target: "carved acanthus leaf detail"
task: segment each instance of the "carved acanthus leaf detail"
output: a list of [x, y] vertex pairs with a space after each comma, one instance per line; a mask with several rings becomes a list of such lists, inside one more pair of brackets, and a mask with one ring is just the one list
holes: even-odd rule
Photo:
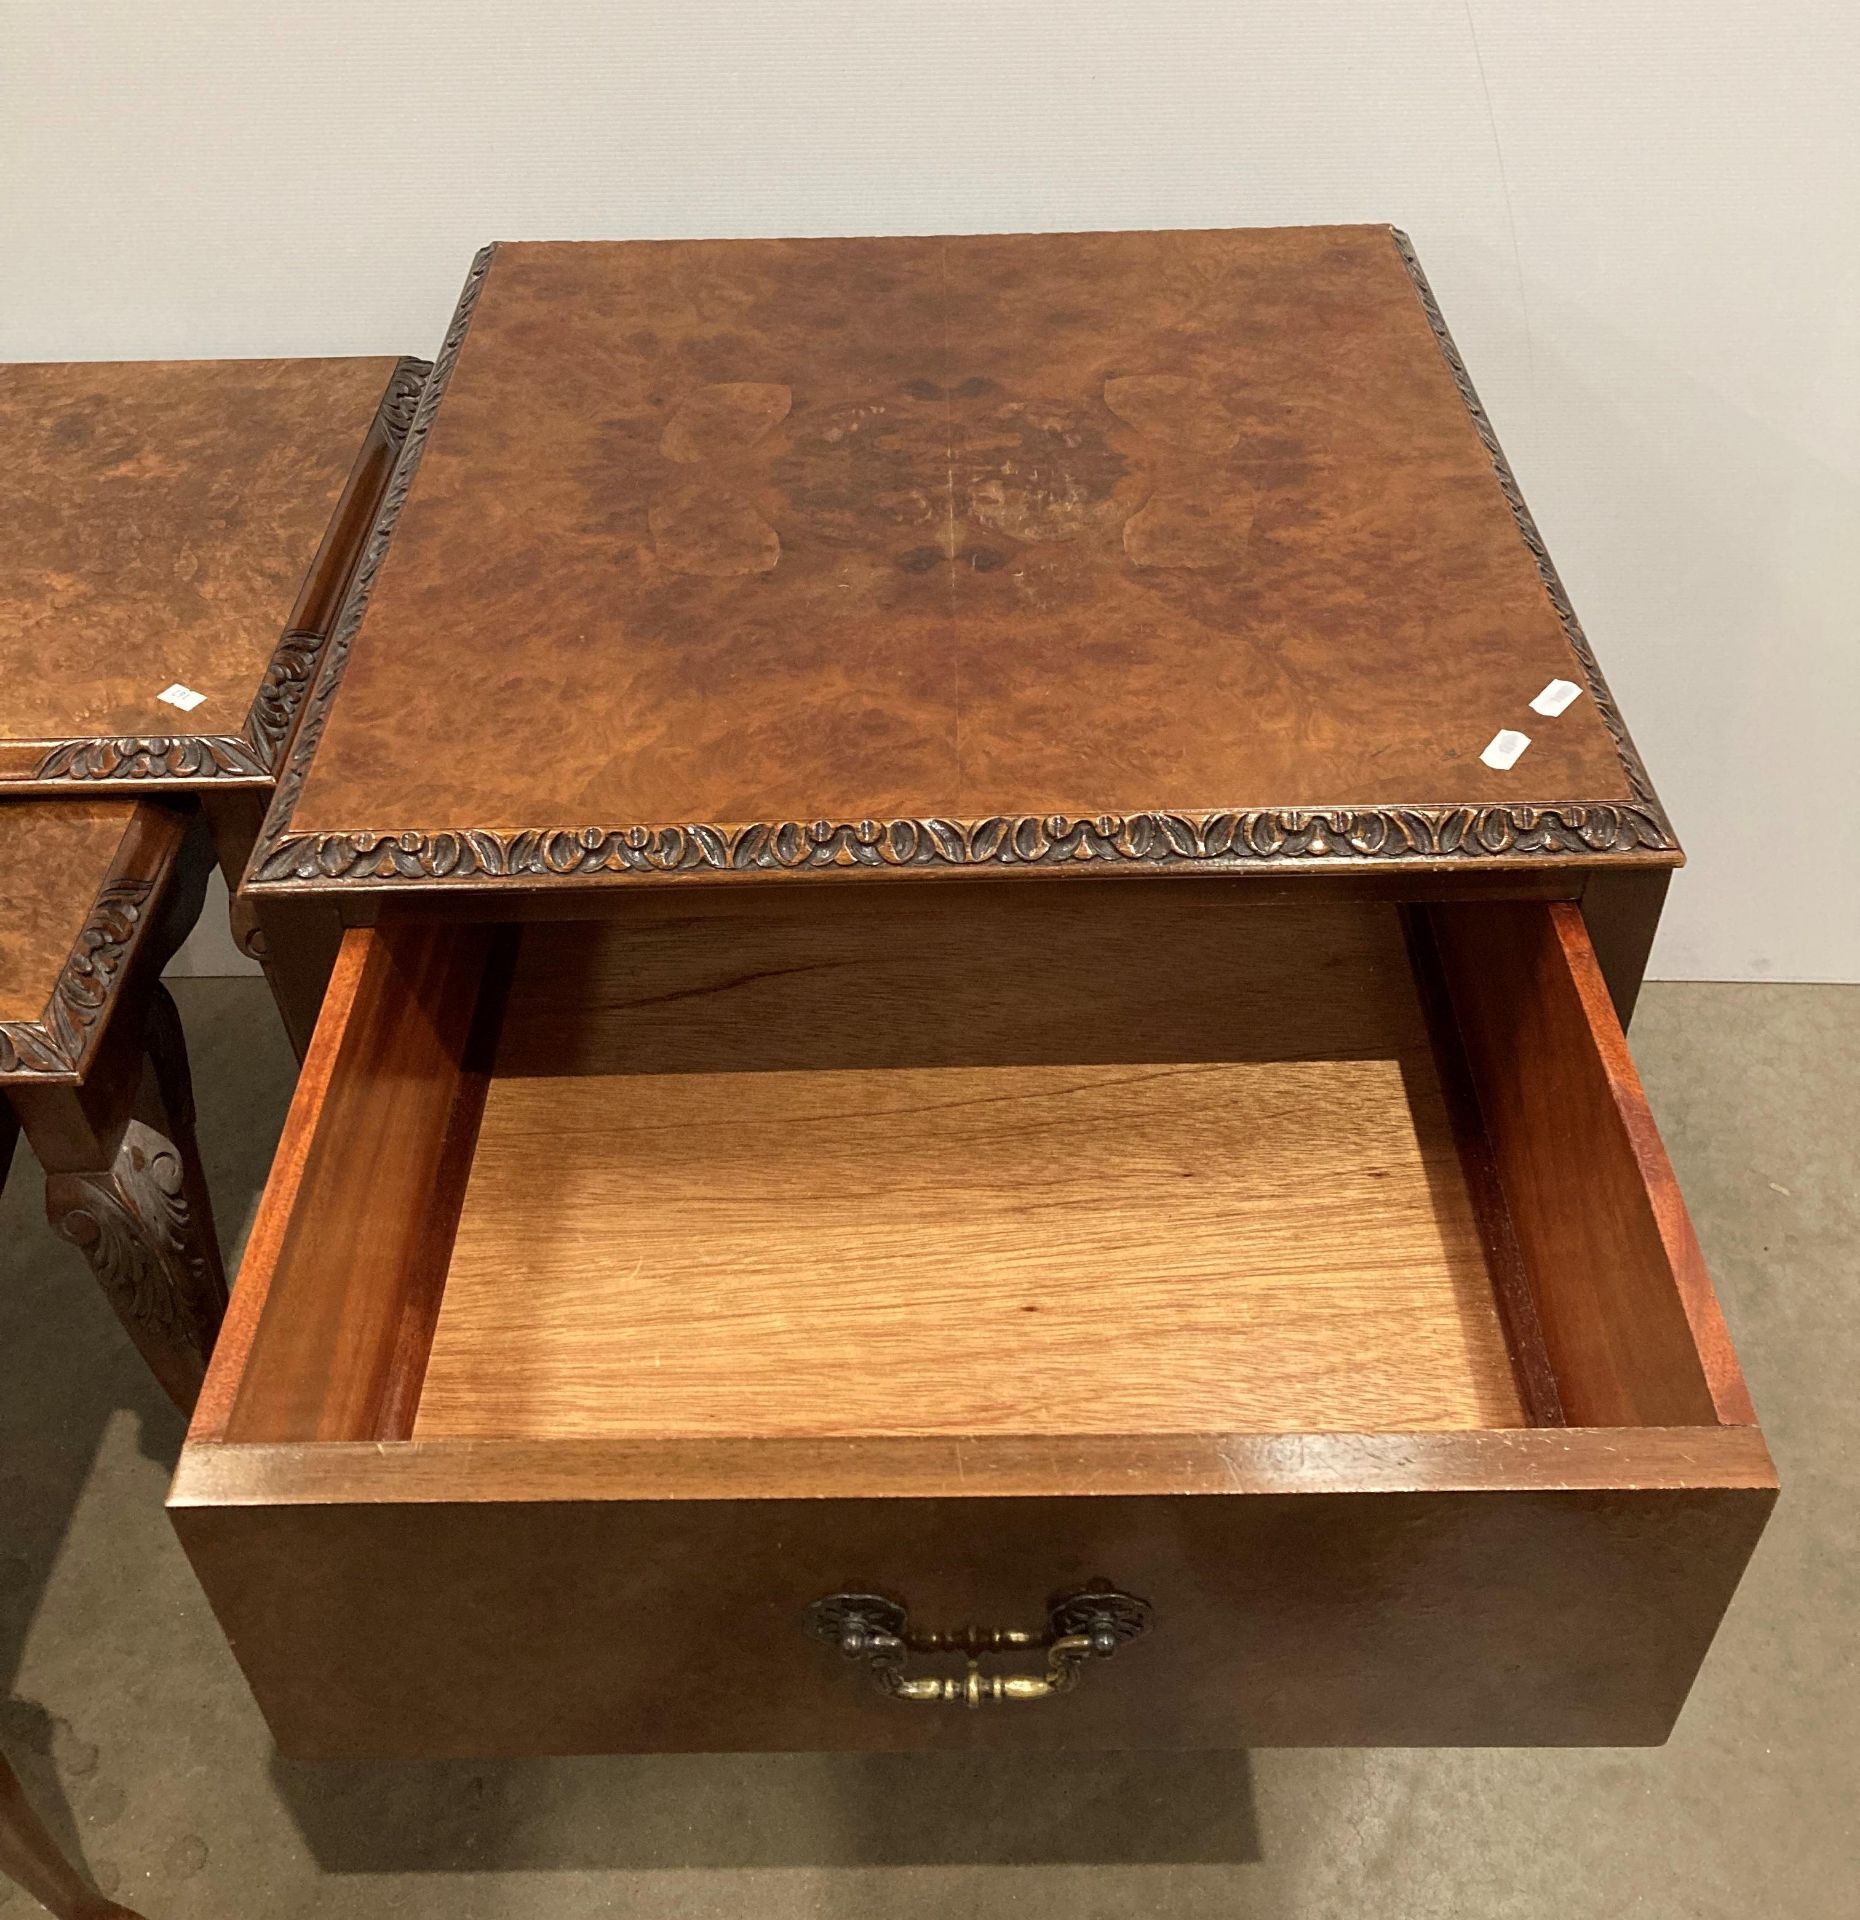
[[106, 1011], [114, 985], [144, 915], [152, 884], [148, 879], [113, 882], [100, 893], [60, 973], [50, 1001], [38, 1022], [0, 1023], [0, 1073], [47, 1073], [70, 1077], [79, 1070], [94, 1030]]
[[248, 717], [247, 731], [256, 747], [262, 752], [267, 764], [273, 764], [289, 733], [294, 716], [314, 675], [317, 658], [326, 636], [314, 631], [295, 629], [282, 635]]
[[265, 778], [269, 767], [244, 737], [194, 736], [71, 740], [56, 744], [42, 759], [33, 776], [38, 780], [208, 779], [218, 777]]
[[0, 1023], [0, 1073], [11, 1075], [31, 1073], [72, 1074], [75, 1065], [52, 1042], [42, 1024], [27, 1022]]
[[412, 424], [426, 380], [432, 369], [432, 363], [407, 356], [401, 360], [391, 379], [379, 411], [381, 423], [390, 440], [397, 444], [403, 441]]
[[180, 1153], [173, 1143], [140, 1121], [130, 1121], [110, 1174], [58, 1174], [48, 1180], [47, 1199], [58, 1233], [81, 1250], [120, 1317], [166, 1342], [182, 1344], [204, 1357], [210, 1350], [219, 1320], [218, 1291], [203, 1256], [193, 1250], [193, 1224]]

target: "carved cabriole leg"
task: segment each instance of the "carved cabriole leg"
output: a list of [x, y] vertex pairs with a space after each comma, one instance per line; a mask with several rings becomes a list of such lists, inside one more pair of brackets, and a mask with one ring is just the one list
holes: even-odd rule
[[227, 1294], [211, 1212], [189, 1125], [178, 1142], [137, 1117], [125, 1124], [112, 1164], [100, 1172], [49, 1172], [46, 1190], [47, 1213], [56, 1231], [83, 1252], [114, 1310], [164, 1389], [183, 1411], [192, 1410], [224, 1312]]
[[211, 1353], [228, 1300], [228, 1288], [220, 1257], [211, 1201], [197, 1144], [191, 1076], [179, 1012], [165, 986], [154, 983], [145, 1025], [145, 1067], [135, 1115], [127, 1128], [117, 1164], [141, 1152], [186, 1275], [187, 1286], [174, 1302], [186, 1321], [180, 1333], [205, 1361]]
[[[183, 1411], [192, 1410], [224, 1311], [227, 1293], [205, 1181], [198, 1159], [184, 1056], [172, 1051], [179, 1033], [170, 998], [158, 987], [151, 999], [151, 1030], [131, 1114], [110, 1140], [95, 1137], [92, 1167], [47, 1166], [46, 1209], [54, 1229], [83, 1252], [110, 1303], [163, 1388]], [[159, 1031], [174, 1025], [175, 1037]]]
[[138, 1915], [98, 1893], [67, 1860], [25, 1795], [19, 1780], [4, 1756], [0, 1756], [0, 1870], [59, 1920], [140, 1920]]

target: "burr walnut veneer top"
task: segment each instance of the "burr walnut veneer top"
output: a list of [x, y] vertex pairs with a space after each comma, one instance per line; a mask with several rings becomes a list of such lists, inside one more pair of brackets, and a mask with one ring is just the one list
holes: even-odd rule
[[68, 798], [0, 798], [0, 1083], [83, 1082], [145, 937], [161, 914], [169, 880], [189, 825], [186, 808], [165, 802], [87, 795]]
[[90, 799], [52, 802], [0, 801], [0, 1022], [36, 1021], [47, 1007], [82, 929], [97, 903], [118, 850], [138, 809], [135, 801]]
[[[1383, 227], [939, 238], [498, 245], [474, 268], [337, 643], [343, 681], [303, 734], [254, 871], [262, 885], [532, 877], [832, 863], [737, 834], [748, 824], [845, 827], [838, 863], [881, 864], [869, 835], [889, 823], [1085, 820], [1229, 809], [1594, 807], [1589, 826], [1546, 835], [1515, 812], [1476, 846], [1470, 826], [1416, 829], [1448, 855], [1628, 853], [1672, 864], [1678, 855], [1547, 566], [1403, 239]], [[993, 859], [994, 839], [916, 845], [915, 861]], [[1501, 727], [1533, 736], [1510, 772], [1479, 759]], [[1554, 678], [1584, 690], [1556, 720], [1527, 705]], [[545, 858], [532, 842], [553, 832], [585, 836]]]
[[[225, 775], [211, 753], [178, 754], [170, 743], [207, 737], [228, 742], [220, 759], [255, 759], [232, 777], [270, 778], [267, 740], [242, 757], [237, 745], [397, 362], [388, 358], [0, 365], [0, 780], [173, 776], [186, 764], [201, 778]], [[176, 683], [205, 697], [185, 711], [157, 697]], [[91, 741], [114, 744], [98, 760], [70, 764]]]

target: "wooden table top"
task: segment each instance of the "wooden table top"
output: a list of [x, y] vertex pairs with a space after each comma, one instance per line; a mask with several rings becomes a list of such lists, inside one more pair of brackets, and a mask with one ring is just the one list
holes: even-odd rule
[[[1678, 851], [1405, 239], [1382, 226], [1234, 231], [830, 240], [499, 245], [479, 256], [421, 406], [258, 851], [256, 883], [277, 888], [551, 886], [736, 872], [1181, 865], [1250, 871], [1292, 863], [1679, 861]], [[1508, 770], [1480, 758], [1503, 729], [1531, 740]], [[1581, 691], [1556, 718], [1529, 706], [1555, 680]]]
[[186, 833], [186, 816], [170, 805], [113, 796], [0, 798], [0, 1081], [78, 1080], [105, 1026], [130, 959], [159, 906], [160, 890]]
[[[41, 787], [162, 780], [188, 786], [227, 780], [270, 784], [314, 652], [326, 636], [332, 606], [317, 610], [313, 575], [370, 433], [399, 442], [419, 385], [394, 358], [0, 365], [0, 771], [0, 781]], [[183, 707], [160, 698], [172, 687], [204, 697]], [[326, 597], [340, 591], [354, 560], [351, 549]]]

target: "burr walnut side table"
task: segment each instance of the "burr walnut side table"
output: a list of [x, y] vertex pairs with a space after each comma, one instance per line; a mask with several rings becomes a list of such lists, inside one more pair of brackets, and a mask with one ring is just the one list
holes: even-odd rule
[[212, 858], [200, 820], [182, 804], [104, 797], [52, 801], [0, 800], [0, 1085], [9, 1136], [17, 1123], [45, 1172], [47, 1213], [54, 1228], [83, 1252], [111, 1305], [162, 1386], [185, 1412], [193, 1407], [224, 1309], [226, 1288], [209, 1199], [195, 1144], [190, 1078], [178, 1014], [159, 974], [197, 916]]
[[[0, 787], [5, 796], [110, 792], [198, 796], [229, 884], [237, 885], [292, 729], [428, 369], [414, 359], [330, 359], [1, 365], [0, 377]], [[274, 953], [259, 953], [299, 1048], [307, 1039], [330, 956], [314, 915], [289, 924]]]
[[171, 1497], [175, 1523], [279, 1741], [294, 1753], [1656, 1742], [1670, 1730], [1774, 1498], [1775, 1477], [1623, 1032], [1678, 845], [1407, 241], [1384, 227], [1239, 232], [494, 247], [478, 257], [407, 436], [247, 872], [248, 912], [333, 908], [349, 927]]

